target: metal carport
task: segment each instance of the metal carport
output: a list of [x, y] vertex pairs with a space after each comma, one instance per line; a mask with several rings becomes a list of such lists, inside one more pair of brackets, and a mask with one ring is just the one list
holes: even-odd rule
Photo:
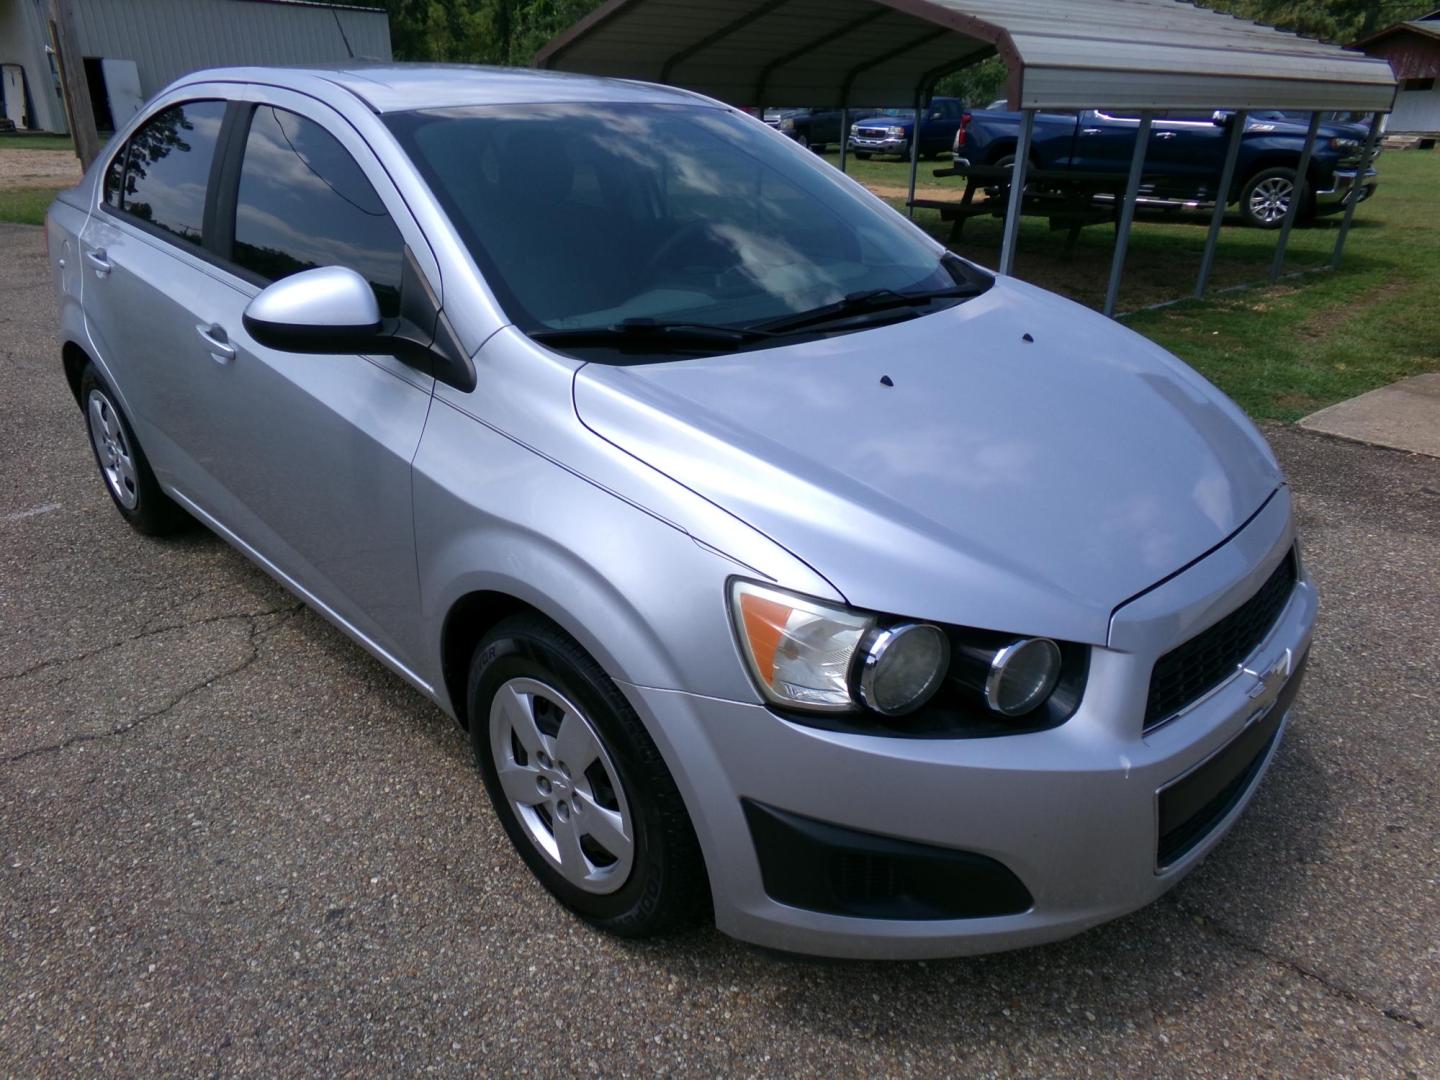
[[[1136, 151], [1122, 209], [1106, 311], [1113, 314], [1153, 112], [1168, 109], [1237, 111], [1228, 165], [1232, 166], [1247, 112], [1263, 109], [1303, 110], [1315, 114], [1290, 213], [1280, 233], [1273, 275], [1280, 275], [1288, 236], [1303, 198], [1304, 175], [1321, 109], [1376, 113], [1366, 156], [1373, 153], [1381, 115], [1392, 108], [1397, 87], [1388, 63], [1177, 0], [705, 0], [610, 0], [544, 47], [535, 58], [539, 67], [670, 83], [744, 107], [783, 101], [850, 107], [913, 104], [918, 112], [939, 78], [997, 53], [1008, 67], [1010, 106], [1026, 111], [1000, 262], [1003, 273], [1013, 266], [1034, 112], [1099, 107], [1140, 111]], [[1197, 289], [1203, 294], [1225, 210], [1223, 199], [1215, 210]], [[1349, 203], [1332, 261], [1338, 263], [1355, 205]], [[911, 194], [916, 181], [918, 140], [912, 140]], [[1228, 190], [1229, 167], [1220, 190]]]

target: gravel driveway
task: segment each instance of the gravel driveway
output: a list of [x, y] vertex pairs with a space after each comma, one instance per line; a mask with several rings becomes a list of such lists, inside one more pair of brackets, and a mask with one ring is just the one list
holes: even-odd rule
[[67, 151], [27, 149], [18, 149], [0, 146], [0, 188], [55, 187], [66, 186], [78, 182], [82, 172], [78, 159]]
[[0, 1075], [409, 1073], [938, 1075], [1433, 1076], [1440, 1072], [1440, 706], [1440, 461], [1349, 444], [1285, 427], [1270, 432], [1297, 491], [1308, 559], [1325, 601], [1310, 673], [1289, 737], [1247, 817], [1191, 878], [1151, 908], [1060, 945], [976, 960], [893, 965], [807, 962], [751, 949], [706, 930], [656, 944], [623, 944], [588, 931], [549, 901], [509, 848], [488, 807], [463, 736], [450, 721], [209, 534], [160, 543], [129, 533], [104, 496], [51, 336], [53, 302], [37, 230], [0, 226], [0, 325]]

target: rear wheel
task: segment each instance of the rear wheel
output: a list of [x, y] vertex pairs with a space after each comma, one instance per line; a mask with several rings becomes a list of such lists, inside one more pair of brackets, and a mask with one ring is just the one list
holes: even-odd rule
[[84, 409], [93, 452], [107, 491], [122, 517], [140, 533], [153, 536], [167, 535], [187, 528], [192, 520], [160, 487], [128, 421], [116, 402], [116, 396], [92, 365], [87, 364], [80, 378], [80, 400]]
[[675, 784], [653, 741], [630, 705], [601, 668], [571, 637], [538, 615], [526, 614], [503, 621], [480, 642], [472, 660], [469, 684], [469, 712], [473, 751], [500, 821], [527, 866], [565, 907], [600, 928], [624, 937], [648, 937], [692, 922], [708, 896], [704, 867], [692, 827]]

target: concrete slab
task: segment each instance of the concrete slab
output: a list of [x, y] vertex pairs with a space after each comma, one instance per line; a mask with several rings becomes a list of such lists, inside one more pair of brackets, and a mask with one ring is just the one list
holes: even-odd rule
[[1300, 426], [1307, 429], [1370, 444], [1440, 457], [1440, 372], [1413, 377], [1323, 409], [1301, 420]]

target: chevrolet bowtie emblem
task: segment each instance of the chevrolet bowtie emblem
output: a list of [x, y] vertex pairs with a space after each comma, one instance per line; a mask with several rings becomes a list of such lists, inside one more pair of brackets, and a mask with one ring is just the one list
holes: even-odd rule
[[1250, 700], [1260, 703], [1267, 703], [1275, 699], [1291, 675], [1293, 663], [1293, 652], [1288, 647], [1281, 655], [1267, 666], [1245, 667], [1242, 671], [1256, 680], [1254, 687], [1249, 691]]

